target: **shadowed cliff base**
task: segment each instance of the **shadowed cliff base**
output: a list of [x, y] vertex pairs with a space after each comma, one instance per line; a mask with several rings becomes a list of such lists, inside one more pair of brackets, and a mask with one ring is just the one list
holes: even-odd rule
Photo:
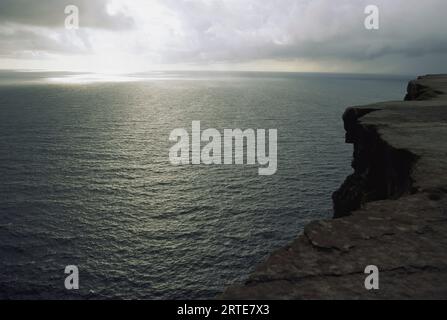
[[[228, 287], [219, 298], [226, 299], [447, 299], [447, 151], [445, 139], [447, 135], [447, 75], [429, 75], [410, 82], [404, 102], [385, 102], [366, 106], [349, 108], [343, 116], [346, 132], [346, 142], [354, 144], [353, 173], [334, 194], [334, 217], [339, 219], [316, 221], [308, 225], [302, 234], [293, 243], [275, 252], [255, 270], [245, 283]], [[380, 289], [368, 291], [364, 285], [365, 277], [364, 270], [367, 265], [376, 265], [380, 271]]]

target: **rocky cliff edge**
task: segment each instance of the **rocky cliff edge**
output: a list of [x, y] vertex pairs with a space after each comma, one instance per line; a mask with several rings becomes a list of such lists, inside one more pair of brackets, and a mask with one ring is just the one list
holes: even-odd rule
[[[258, 266], [245, 283], [231, 286], [221, 295], [223, 299], [447, 299], [447, 75], [430, 75], [421, 77], [409, 83], [405, 101], [386, 102], [365, 106], [348, 108], [343, 117], [346, 133], [346, 142], [354, 145], [354, 155], [352, 165], [354, 172], [333, 195], [334, 205], [334, 219], [316, 221], [308, 225], [300, 236], [291, 244], [275, 252], [264, 262]], [[368, 264], [378, 266], [380, 273], [380, 290], [365, 290], [365, 268]]]

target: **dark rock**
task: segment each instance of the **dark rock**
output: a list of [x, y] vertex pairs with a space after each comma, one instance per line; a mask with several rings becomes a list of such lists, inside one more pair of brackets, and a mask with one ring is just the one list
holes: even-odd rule
[[365, 203], [373, 201], [399, 197], [412, 191], [411, 184], [410, 172], [413, 162], [416, 160], [416, 156], [405, 150], [396, 149], [390, 146], [379, 135], [377, 129], [373, 126], [364, 125], [359, 121], [364, 115], [381, 109], [359, 108], [348, 108], [343, 117], [346, 133], [346, 142], [354, 144], [354, 149], [352, 165], [354, 173], [348, 177], [341, 187], [332, 195], [334, 212], [334, 217], [339, 218], [348, 215], [353, 211], [359, 209]]

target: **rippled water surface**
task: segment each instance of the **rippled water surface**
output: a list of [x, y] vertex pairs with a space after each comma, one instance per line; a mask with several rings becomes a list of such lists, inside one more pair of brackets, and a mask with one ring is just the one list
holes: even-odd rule
[[[0, 226], [0, 298], [123, 298], [127, 299], [208, 298], [215, 296], [228, 284], [241, 280], [273, 250], [291, 241], [309, 221], [331, 215], [331, 195], [350, 171], [351, 146], [345, 144], [341, 115], [347, 106], [391, 99], [402, 100], [407, 79], [357, 76], [281, 74], [172, 74], [113, 81], [55, 75], [44, 81], [34, 81], [42, 75], [0, 73]], [[171, 166], [168, 157], [170, 132], [176, 128], [191, 128], [192, 120], [200, 120], [203, 128], [278, 128], [278, 173], [272, 177], [258, 176], [257, 166]], [[80, 272], [80, 291], [71, 293], [64, 289], [65, 265], [78, 265]]]

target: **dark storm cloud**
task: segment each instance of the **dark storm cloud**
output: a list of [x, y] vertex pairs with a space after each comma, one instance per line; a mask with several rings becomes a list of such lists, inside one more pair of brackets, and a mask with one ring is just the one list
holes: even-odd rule
[[107, 0], [71, 0], [67, 1], [61, 0], [0, 0], [0, 21], [4, 23], [6, 22], [33, 26], [50, 27], [63, 27], [65, 19], [64, 9], [68, 5], [75, 5], [79, 8], [80, 14], [80, 20], [85, 27], [112, 29], [121, 29], [131, 27], [133, 23], [132, 19], [121, 14], [113, 16], [108, 15], [106, 10]]

